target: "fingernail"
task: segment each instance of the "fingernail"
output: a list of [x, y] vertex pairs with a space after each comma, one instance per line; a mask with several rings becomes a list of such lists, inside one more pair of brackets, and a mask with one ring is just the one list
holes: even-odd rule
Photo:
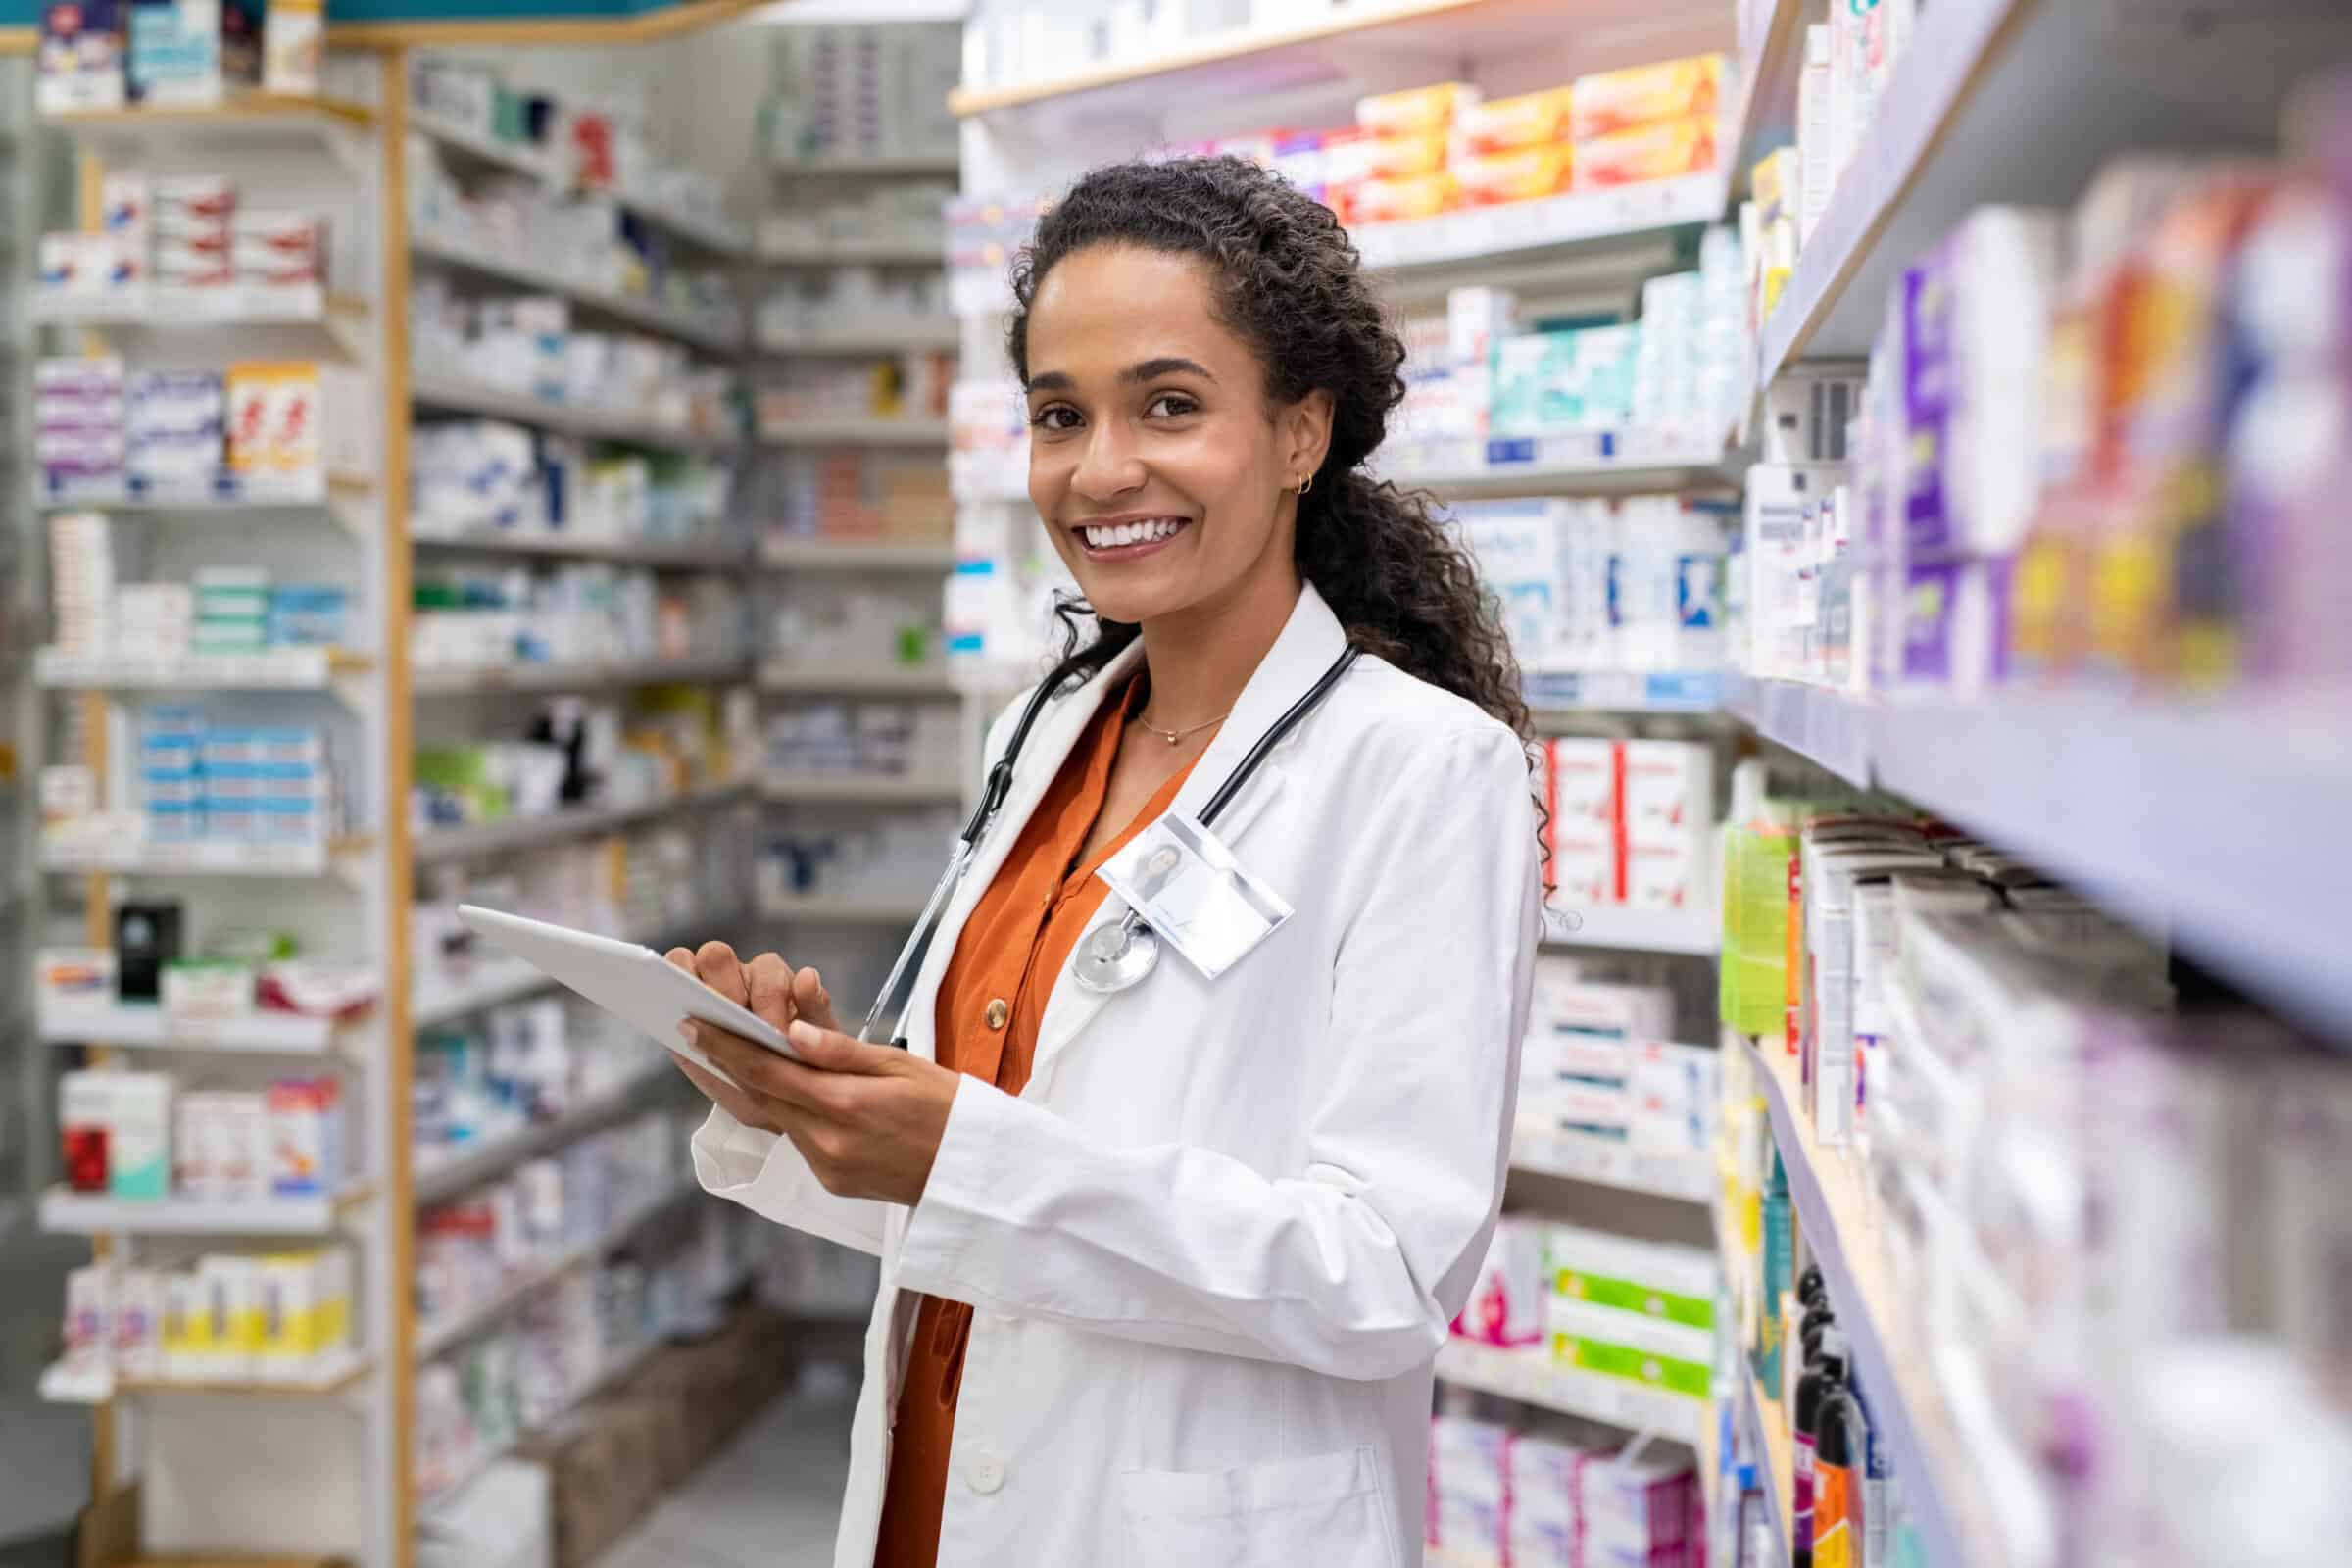
[[814, 1026], [805, 1021], [796, 1020], [788, 1026], [787, 1036], [796, 1045], [813, 1048], [819, 1043], [820, 1033]]

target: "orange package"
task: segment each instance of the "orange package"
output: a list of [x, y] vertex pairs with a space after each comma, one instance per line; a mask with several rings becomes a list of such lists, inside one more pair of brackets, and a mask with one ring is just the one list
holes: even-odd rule
[[1562, 142], [1486, 156], [1457, 159], [1453, 167], [1464, 207], [1497, 205], [1550, 196], [1571, 190], [1574, 158], [1572, 146]]
[[1362, 176], [1373, 178], [1403, 178], [1439, 172], [1447, 168], [1447, 135], [1443, 129], [1404, 135], [1368, 138], [1351, 151], [1351, 156], [1361, 158]]
[[1402, 178], [1364, 180], [1354, 194], [1351, 221], [1362, 223], [1400, 221], [1437, 216], [1453, 209], [1458, 203], [1457, 181], [1449, 172]]
[[1434, 85], [1366, 97], [1356, 103], [1356, 122], [1361, 129], [1381, 137], [1448, 129], [1460, 110], [1481, 102], [1479, 89], [1466, 83], [1440, 83]]
[[1708, 54], [1585, 76], [1573, 83], [1569, 135], [1577, 141], [1661, 121], [1715, 115], [1720, 97], [1725, 59], [1719, 54]]
[[1575, 143], [1574, 189], [1596, 190], [1712, 170], [1716, 163], [1716, 123], [1711, 116], [1643, 125]]
[[1464, 156], [1484, 156], [1570, 140], [1572, 88], [1563, 86], [1470, 106], [1459, 112], [1454, 124], [1457, 151]]

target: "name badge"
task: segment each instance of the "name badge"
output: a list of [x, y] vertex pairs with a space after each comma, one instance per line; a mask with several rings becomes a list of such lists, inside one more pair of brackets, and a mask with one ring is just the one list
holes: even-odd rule
[[1273, 889], [1248, 871], [1213, 833], [1191, 816], [1172, 811], [1140, 834], [1100, 869], [1099, 876], [1149, 923], [1152, 929], [1204, 977], [1214, 980], [1289, 919], [1294, 910]]

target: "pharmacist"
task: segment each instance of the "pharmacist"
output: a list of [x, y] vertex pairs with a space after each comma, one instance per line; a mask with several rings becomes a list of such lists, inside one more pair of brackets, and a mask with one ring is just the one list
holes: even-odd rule
[[[1424, 508], [1364, 472], [1401, 394], [1401, 348], [1332, 214], [1268, 173], [1229, 159], [1104, 168], [1053, 207], [1015, 276], [1014, 367], [1028, 392], [1031, 498], [1093, 612], [1067, 614], [1075, 651], [991, 732], [990, 757], [1017, 754], [928, 952], [877, 1012], [904, 1052], [843, 1034], [818, 975], [712, 944], [669, 956], [788, 1030], [804, 1065], [700, 1024], [682, 1027], [735, 1082], [687, 1069], [716, 1107], [693, 1143], [702, 1183], [770, 1218], [879, 1254], [882, 1268], [836, 1557], [839, 1567], [1366, 1568], [1420, 1560], [1433, 1359], [1471, 1288], [1496, 1212], [1541, 906], [1539, 853], [1518, 677], [1469, 559]], [[1163, 930], [1145, 914], [1183, 895]]]

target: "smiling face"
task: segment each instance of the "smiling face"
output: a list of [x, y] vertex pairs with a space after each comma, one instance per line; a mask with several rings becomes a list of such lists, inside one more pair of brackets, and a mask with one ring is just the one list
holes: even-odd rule
[[1030, 495], [1050, 536], [1097, 614], [1122, 623], [1215, 615], [1261, 595], [1295, 599], [1299, 579], [1293, 558], [1297, 484], [1319, 466], [1329, 443], [1330, 401], [1321, 391], [1292, 406], [1268, 407], [1265, 371], [1252, 345], [1216, 318], [1213, 271], [1204, 261], [1137, 247], [1103, 244], [1076, 251], [1055, 264], [1036, 289], [1027, 323]]

